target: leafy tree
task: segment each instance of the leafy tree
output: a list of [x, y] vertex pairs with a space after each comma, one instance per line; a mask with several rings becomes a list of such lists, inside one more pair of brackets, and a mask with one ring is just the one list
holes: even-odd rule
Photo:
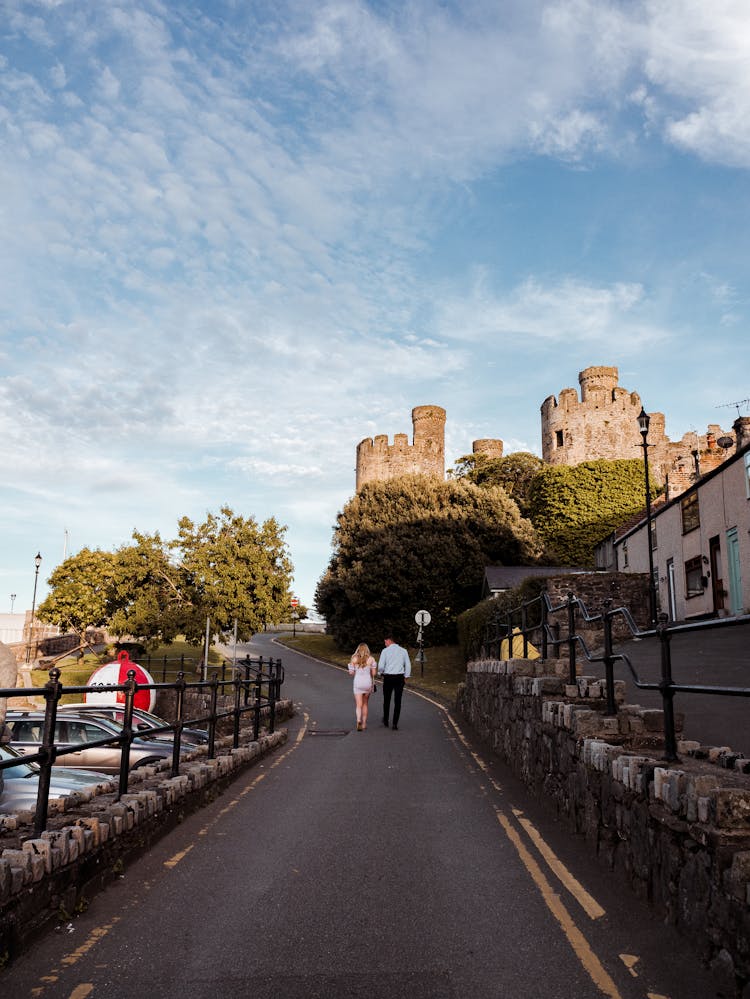
[[539, 549], [531, 523], [521, 518], [516, 504], [498, 487], [479, 488], [468, 481], [442, 481], [424, 476], [408, 476], [391, 481], [368, 483], [346, 506], [338, 517], [333, 540], [334, 555], [316, 590], [316, 609], [326, 617], [329, 631], [342, 647], [352, 647], [362, 640], [377, 648], [387, 630], [407, 642], [416, 630], [414, 615], [421, 607], [433, 614], [428, 636], [433, 645], [454, 639], [456, 615], [475, 603], [487, 563], [517, 564], [533, 560]]
[[68, 558], [53, 571], [48, 580], [51, 591], [38, 608], [38, 617], [57, 626], [63, 631], [74, 631], [83, 643], [87, 628], [107, 626], [109, 618], [109, 610], [115, 566], [115, 556], [111, 553], [83, 548], [80, 552]]
[[527, 515], [529, 488], [534, 478], [545, 465], [541, 458], [529, 452], [515, 452], [506, 456], [495, 458], [479, 453], [462, 456], [455, 464], [452, 474], [457, 478], [465, 478], [476, 485], [484, 487], [493, 486], [502, 487], [517, 504], [523, 515]]
[[575, 466], [544, 466], [531, 483], [528, 500], [528, 514], [544, 543], [548, 559], [561, 565], [593, 565], [594, 547], [617, 527], [644, 508], [645, 490], [643, 463], [636, 459], [586, 461]]
[[187, 623], [195, 609], [186, 590], [184, 572], [170, 560], [170, 546], [160, 538], [160, 534], [149, 535], [134, 531], [133, 536], [135, 544], [121, 547], [115, 554], [109, 609], [108, 629], [117, 636], [131, 635], [144, 641], [146, 645], [167, 644], [187, 631]]
[[178, 554], [183, 575], [184, 596], [188, 598], [193, 611], [184, 623], [184, 634], [189, 641], [199, 642], [205, 630], [206, 617], [210, 617], [214, 628], [225, 633], [231, 632], [236, 618], [239, 640], [247, 640], [267, 622], [280, 620], [288, 609], [292, 567], [284, 539], [285, 529], [272, 517], [259, 526], [254, 518], [235, 515], [231, 509], [223, 507], [218, 516], [210, 513], [202, 524], [196, 525], [187, 517], [180, 519], [177, 539], [170, 545]]

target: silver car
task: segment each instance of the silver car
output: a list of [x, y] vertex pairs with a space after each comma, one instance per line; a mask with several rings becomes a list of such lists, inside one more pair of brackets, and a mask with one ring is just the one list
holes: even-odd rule
[[[54, 744], [59, 747], [71, 746], [70, 750], [56, 758], [56, 765], [97, 771], [109, 774], [119, 773], [121, 760], [121, 746], [117, 744], [93, 747], [88, 747], [87, 743], [109, 738], [114, 739], [122, 733], [122, 728], [112, 721], [95, 715], [60, 712], [56, 721]], [[38, 752], [42, 744], [44, 717], [44, 711], [11, 711], [6, 714], [6, 724], [11, 734], [10, 745], [26, 756]], [[131, 770], [172, 758], [172, 743], [149, 741], [137, 736], [130, 747], [129, 766]]]
[[[40, 775], [40, 767], [35, 763], [26, 761], [21, 753], [7, 745], [0, 745], [0, 760], [16, 760], [15, 765], [0, 770], [0, 813], [8, 814], [24, 810], [34, 811], [36, 807]], [[53, 766], [52, 771], [49, 798], [57, 798], [101, 784], [109, 784], [111, 780], [109, 775], [93, 771]]]
[[[170, 730], [152, 735], [150, 730], [160, 728], [168, 724], [165, 720], [142, 708], [133, 707], [133, 728], [138, 730], [139, 734], [149, 739], [173, 742], [173, 734]], [[79, 713], [89, 713], [114, 720], [121, 726], [124, 721], [125, 709], [123, 704], [101, 703], [87, 701], [86, 703], [68, 704], [61, 704], [58, 708], [58, 713], [62, 711], [73, 711]], [[181, 745], [191, 745], [195, 746], [207, 743], [209, 738], [207, 730], [184, 727], [181, 734]]]

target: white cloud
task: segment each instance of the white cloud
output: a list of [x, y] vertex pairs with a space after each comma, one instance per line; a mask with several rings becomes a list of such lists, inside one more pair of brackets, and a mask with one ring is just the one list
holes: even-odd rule
[[667, 332], [649, 319], [649, 308], [641, 284], [619, 283], [607, 286], [592, 285], [570, 278], [550, 285], [531, 277], [504, 295], [488, 289], [485, 275], [480, 274], [470, 294], [459, 299], [447, 300], [438, 305], [438, 325], [443, 335], [470, 341], [495, 341], [522, 342], [530, 339], [560, 343], [588, 342], [600, 344], [608, 342], [633, 350], [667, 337]]

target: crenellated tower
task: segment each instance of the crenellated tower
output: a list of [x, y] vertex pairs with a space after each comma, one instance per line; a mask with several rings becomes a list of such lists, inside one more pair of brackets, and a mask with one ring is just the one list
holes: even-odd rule
[[380, 435], [362, 440], [357, 447], [356, 478], [356, 490], [360, 489], [366, 482], [387, 480], [410, 474], [428, 475], [443, 479], [445, 475], [445, 433], [446, 411], [441, 407], [433, 405], [416, 406], [412, 411], [413, 443], [409, 444], [407, 434], [395, 434], [393, 444], [389, 444], [388, 435]]

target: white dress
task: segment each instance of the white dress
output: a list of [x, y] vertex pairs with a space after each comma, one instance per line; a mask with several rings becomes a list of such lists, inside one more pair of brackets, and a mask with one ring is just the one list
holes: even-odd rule
[[371, 656], [366, 665], [362, 667], [355, 667], [351, 662], [348, 668], [353, 677], [353, 693], [370, 693], [372, 690], [372, 684], [371, 669], [377, 665], [374, 659]]

